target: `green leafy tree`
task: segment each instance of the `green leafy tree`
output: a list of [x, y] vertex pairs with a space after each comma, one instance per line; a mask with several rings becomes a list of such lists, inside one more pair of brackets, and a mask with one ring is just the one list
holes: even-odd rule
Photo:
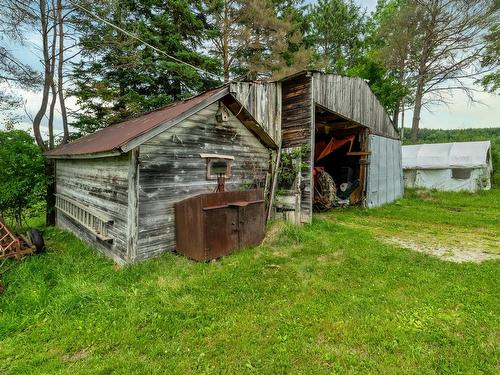
[[40, 149], [35, 143], [33, 138], [26, 132], [19, 130], [11, 130], [9, 131], [0, 131], [0, 215], [8, 217], [16, 224], [18, 228], [22, 225], [24, 214], [29, 210], [41, 204], [45, 195], [46, 185], [45, 169], [43, 160]]
[[[81, 110], [76, 114], [77, 120], [73, 125], [84, 134], [142, 112], [152, 110], [176, 100], [181, 99], [218, 84], [217, 80], [173, 59], [94, 17], [82, 11], [72, 21], [80, 32], [80, 42], [83, 49], [81, 61], [75, 65], [72, 76], [75, 88], [72, 92], [76, 97]], [[210, 72], [219, 73], [217, 61], [200, 52], [206, 25], [205, 19], [199, 3], [182, 0], [133, 0], [122, 2], [98, 2], [88, 6], [96, 15], [121, 28], [133, 33], [142, 40], [178, 59]]]
[[[492, 93], [500, 91], [500, 22], [496, 22], [491, 28], [490, 31], [486, 37], [486, 50], [483, 58], [481, 62], [482, 66], [488, 70], [484, 77], [481, 78], [481, 83], [486, 90]], [[495, 5], [494, 12], [498, 12], [500, 9], [500, 2], [496, 2]]]
[[451, 94], [456, 90], [462, 90], [473, 100], [473, 90], [468, 83], [471, 79], [480, 77], [484, 72], [479, 66], [486, 49], [486, 42], [484, 38], [490, 28], [497, 14], [492, 11], [494, 0], [471, 1], [467, 0], [419, 0], [415, 1], [401, 0], [393, 2], [398, 10], [390, 16], [383, 19], [380, 27], [383, 40], [385, 44], [380, 50], [380, 56], [387, 67], [398, 69], [403, 75], [402, 80], [411, 88], [414, 99], [411, 139], [416, 142], [418, 135], [421, 111], [424, 106], [446, 103]]
[[[362, 77], [367, 80], [372, 90], [382, 104], [391, 115], [394, 123], [398, 125], [400, 115], [404, 110], [412, 101], [411, 91], [406, 80], [406, 70], [405, 66], [406, 60], [397, 58], [398, 54], [387, 63], [388, 57], [384, 55], [385, 40], [386, 36], [384, 27], [392, 19], [399, 10], [399, 6], [400, 0], [379, 0], [375, 11], [368, 17], [366, 27], [366, 33], [364, 37], [364, 54], [357, 62], [355, 66], [348, 70], [348, 74]], [[411, 30], [412, 24], [402, 25], [402, 35]], [[404, 37], [401, 37], [399, 47], [405, 49], [407, 45]]]
[[360, 77], [366, 80], [374, 94], [387, 111], [392, 114], [392, 118], [395, 124], [398, 125], [398, 118], [400, 111], [402, 99], [408, 95], [408, 90], [396, 72], [387, 68], [383, 65], [371, 54], [367, 54], [359, 59], [358, 63], [347, 71], [347, 75]]
[[316, 54], [315, 58], [317, 67], [324, 68], [328, 71], [342, 74], [355, 65], [364, 53], [364, 35], [366, 27], [366, 15], [356, 3], [352, 0], [319, 0], [317, 3], [309, 7], [309, 21], [310, 25], [309, 36], [315, 48]]

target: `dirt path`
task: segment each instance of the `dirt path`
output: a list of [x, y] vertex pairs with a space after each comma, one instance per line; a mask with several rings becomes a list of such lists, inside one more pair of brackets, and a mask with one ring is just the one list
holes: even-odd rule
[[437, 243], [432, 245], [419, 243], [406, 239], [394, 237], [379, 238], [381, 241], [386, 243], [400, 246], [404, 248], [428, 254], [443, 260], [461, 263], [462, 262], [474, 262], [478, 263], [486, 260], [495, 259], [500, 259], [500, 255], [483, 252], [479, 249], [465, 249], [461, 248], [440, 246]]

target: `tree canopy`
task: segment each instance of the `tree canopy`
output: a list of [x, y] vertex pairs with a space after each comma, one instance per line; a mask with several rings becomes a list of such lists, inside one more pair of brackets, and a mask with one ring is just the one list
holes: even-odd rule
[[[40, 32], [43, 43], [41, 59], [45, 71], [39, 72], [15, 59], [11, 53], [0, 44], [0, 78], [42, 90], [44, 101], [33, 121], [35, 136], [40, 146], [49, 148], [54, 146], [53, 121], [57, 110], [56, 100], [60, 103], [63, 121], [68, 119], [64, 107], [65, 97], [74, 96], [79, 108], [71, 117], [72, 125], [81, 135], [145, 111], [149, 111], [233, 79], [276, 79], [303, 69], [312, 68], [334, 73], [365, 78], [397, 125], [401, 112], [414, 108], [413, 137], [417, 134], [421, 108], [434, 103], [446, 102], [449, 91], [462, 90], [472, 96], [473, 92], [468, 79], [476, 80], [493, 93], [499, 88], [498, 5], [494, 0], [379, 0], [375, 11], [369, 14], [354, 0], [320, 0], [309, 4], [302, 0], [128, 0], [124, 1], [54, 0], [0, 0], [7, 12], [0, 40], [12, 36], [22, 41], [27, 27]], [[48, 145], [41, 141], [40, 126], [47, 118], [50, 132]], [[68, 49], [76, 54], [68, 56]]]

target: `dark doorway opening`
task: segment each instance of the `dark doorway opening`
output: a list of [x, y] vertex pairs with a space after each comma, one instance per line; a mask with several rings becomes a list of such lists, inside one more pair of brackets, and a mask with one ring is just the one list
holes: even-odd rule
[[367, 128], [340, 116], [319, 106], [316, 106], [315, 121], [314, 177], [314, 207], [316, 211], [322, 211], [337, 207], [363, 204], [365, 193], [366, 167], [368, 154], [367, 145]]

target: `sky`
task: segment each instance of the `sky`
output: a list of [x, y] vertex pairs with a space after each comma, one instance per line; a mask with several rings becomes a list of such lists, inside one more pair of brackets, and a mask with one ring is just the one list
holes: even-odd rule
[[[427, 109], [423, 109], [420, 122], [420, 127], [425, 128], [458, 129], [463, 128], [500, 127], [500, 95], [490, 94], [481, 90], [481, 87], [474, 85], [471, 81], [471, 86], [479, 90], [475, 95], [475, 100], [480, 103], [472, 103], [463, 92], [457, 91], [450, 97], [448, 105], [435, 105]], [[16, 112], [23, 117], [21, 127], [27, 129], [31, 129], [29, 117], [24, 113], [27, 112], [33, 117], [40, 104], [41, 96], [41, 92], [30, 92], [13, 88], [12, 92], [23, 97], [26, 103], [25, 108]], [[16, 55], [26, 62], [34, 66], [40, 65], [36, 56], [29, 48], [15, 44], [9, 47], [14, 50]], [[369, 12], [374, 10], [378, 0], [355, 0], [358, 4]], [[411, 127], [412, 110], [405, 112], [405, 127]], [[67, 105], [70, 110], [78, 110], [74, 98], [68, 98]], [[56, 109], [55, 121], [56, 125], [56, 129], [62, 129], [61, 122], [61, 117]], [[26, 43], [31, 47], [40, 43], [36, 34]], [[0, 89], [9, 89], [4, 86], [0, 86]], [[2, 115], [0, 112], [0, 123], [2, 119]]]
[[[480, 91], [474, 94], [474, 100], [480, 103], [471, 103], [465, 94], [460, 91], [455, 91], [449, 99], [448, 105], [435, 105], [426, 110], [424, 109], [421, 115], [420, 127], [425, 128], [458, 129], [467, 128], [500, 127], [500, 95], [492, 94], [483, 91], [480, 86], [474, 85], [472, 81], [470, 85]], [[368, 12], [374, 11], [378, 0], [355, 0], [361, 7], [366, 8]], [[405, 127], [411, 127], [412, 110], [405, 113]]]

